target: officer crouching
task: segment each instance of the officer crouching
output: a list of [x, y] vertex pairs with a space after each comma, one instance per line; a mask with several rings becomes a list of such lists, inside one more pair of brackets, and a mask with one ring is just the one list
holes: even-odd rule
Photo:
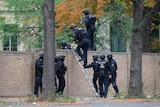
[[68, 44], [67, 44], [66, 40], [62, 40], [61, 43], [62, 49], [68, 50], [66, 49], [71, 49], [71, 46]]

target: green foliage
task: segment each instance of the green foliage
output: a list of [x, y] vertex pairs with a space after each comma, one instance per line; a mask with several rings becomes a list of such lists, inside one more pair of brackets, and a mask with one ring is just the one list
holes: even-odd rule
[[[58, 92], [55, 96], [54, 100], [53, 97], [49, 96], [48, 97], [46, 101], [48, 102], [59, 103], [69, 103], [77, 101], [76, 100], [74, 97], [70, 97], [70, 96], [64, 93], [65, 94], [58, 94]], [[37, 98], [35, 95], [28, 95], [26, 100], [24, 101], [29, 102], [36, 102]]]
[[160, 93], [155, 93], [154, 95], [153, 93], [153, 98], [156, 99], [160, 99]]
[[64, 93], [65, 94], [56, 94], [56, 100], [55, 101], [59, 103], [71, 102], [75, 102], [77, 100], [75, 98], [71, 97]]
[[0, 17], [0, 30], [3, 30], [3, 26], [5, 25], [5, 18], [4, 17]]
[[61, 46], [61, 42], [62, 40], [66, 40], [67, 43], [71, 43], [72, 41], [72, 37], [73, 35], [71, 30], [67, 28], [64, 28], [61, 32], [61, 33], [56, 35], [55, 37], [56, 45], [57, 48], [63, 48]]
[[32, 95], [28, 95], [26, 101], [27, 102], [35, 102], [36, 100], [36, 96]]
[[[12, 0], [6, 0], [6, 8], [7, 6], [8, 10], [12, 10], [14, 15], [16, 24], [19, 25], [18, 28], [19, 35], [18, 39], [19, 43], [22, 42], [27, 49], [36, 48], [41, 48], [43, 43], [42, 41], [43, 39], [43, 30], [42, 32], [43, 27], [42, 10], [42, 6], [43, 0], [17, 0], [16, 2]], [[9, 29], [13, 30], [10, 28], [5, 32], [9, 32]]]
[[63, 0], [55, 0], [55, 5], [56, 5], [60, 4]]
[[127, 41], [130, 36], [131, 36], [132, 22], [133, 22], [131, 17], [128, 16], [123, 13], [123, 4], [120, 2], [114, 2], [110, 4], [106, 7], [105, 11], [110, 13], [110, 18], [111, 22], [110, 24], [112, 25], [110, 25], [114, 33], [120, 37], [122, 41]]
[[[42, 8], [42, 7], [44, 0], [17, 0], [16, 2], [13, 0], [6, 0], [6, 6], [8, 9], [14, 11], [10, 14], [14, 14], [17, 25], [19, 25], [18, 29], [19, 35], [18, 39], [19, 43], [23, 43], [24, 47], [28, 49], [35, 48], [41, 48], [43, 44], [43, 25]], [[62, 0], [55, 0], [55, 5], [58, 5]], [[5, 31], [8, 32], [13, 29], [11, 28], [9, 28], [9, 29]], [[0, 24], [2, 21], [2, 17], [0, 20]], [[64, 36], [63, 34], [62, 36]]]
[[4, 101], [0, 101], [0, 105], [8, 105], [9, 103], [10, 102]]
[[[115, 45], [115, 41], [111, 41], [116, 39], [115, 38], [115, 37], [120, 41], [117, 43], [116, 44], [120, 45], [119, 46], [126, 47], [126, 44], [129, 39], [131, 35], [132, 23], [132, 18], [123, 13], [124, 9], [124, 7], [122, 2], [117, 1], [113, 1], [107, 5], [104, 10], [104, 12], [105, 12], [102, 20], [99, 19], [97, 23], [97, 29], [101, 29], [100, 31], [103, 30], [103, 32], [108, 36], [108, 40], [107, 37], [101, 37], [103, 36], [96, 35], [95, 44], [97, 46], [101, 48], [100, 50], [106, 49], [106, 46], [105, 48], [104, 43], [108, 44], [108, 45], [110, 44], [112, 51], [112, 45]], [[105, 31], [106, 29], [101, 28], [101, 24], [103, 26], [104, 23], [108, 24], [110, 31]], [[116, 51], [125, 51], [125, 49], [119, 49]], [[97, 34], [100, 34], [99, 31], [99, 30], [97, 30]], [[107, 27], [106, 25], [103, 27]], [[109, 37], [110, 35], [110, 39]], [[118, 48], [120, 47], [116, 47]]]

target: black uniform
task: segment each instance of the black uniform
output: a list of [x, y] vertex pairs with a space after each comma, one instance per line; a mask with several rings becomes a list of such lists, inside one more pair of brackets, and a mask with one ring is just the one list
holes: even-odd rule
[[43, 69], [43, 54], [38, 55], [41, 56], [36, 60], [35, 67], [35, 84], [34, 93], [38, 98], [38, 92], [40, 87], [40, 91], [42, 94], [42, 83]]
[[88, 9], [84, 9], [83, 12], [85, 14], [84, 21], [87, 31], [87, 36], [90, 42], [89, 49], [94, 50], [94, 33], [96, 29], [95, 27], [95, 23], [91, 23], [89, 20], [90, 20], [90, 15], [92, 14], [90, 14]]
[[56, 92], [57, 92], [61, 94], [63, 93], [65, 86], [65, 79], [64, 75], [65, 77], [65, 72], [67, 69], [67, 68], [64, 64], [64, 60], [65, 56], [63, 55], [59, 55], [61, 56], [57, 56], [56, 59], [56, 75], [58, 79], [58, 85], [57, 83], [58, 86]]
[[108, 92], [108, 86], [109, 82], [108, 71], [109, 70], [108, 63], [105, 59], [105, 55], [104, 55], [100, 56], [101, 61], [100, 59], [99, 63], [99, 69], [98, 67], [99, 75], [99, 83], [100, 97], [105, 97], [106, 99]]
[[108, 54], [107, 57], [108, 57], [108, 61], [109, 65], [110, 73], [112, 76], [113, 77], [109, 79], [109, 86], [112, 82], [112, 85], [116, 93], [120, 92], [119, 91], [118, 87], [116, 83], [117, 71], [116, 73], [117, 68], [117, 64], [115, 60], [113, 59], [112, 58], [112, 54]]
[[[86, 31], [85, 33], [84, 29], [80, 28], [76, 28], [74, 31], [74, 37], [73, 41], [78, 41], [78, 45], [76, 49], [77, 54], [81, 57], [80, 61], [84, 61], [84, 66], [87, 65], [87, 54], [89, 45], [89, 41], [86, 37]], [[82, 48], [83, 52], [82, 54], [81, 50]]]
[[84, 68], [88, 68], [92, 67], [94, 72], [93, 75], [93, 84], [96, 91], [97, 93], [98, 91], [98, 87], [97, 82], [99, 74], [98, 69], [98, 61], [99, 63], [98, 59], [98, 55], [94, 55], [93, 58], [94, 61], [90, 64], [86, 66], [84, 66]]
[[62, 40], [61, 43], [62, 49], [71, 49], [71, 46], [68, 44], [67, 43], [65, 40]]

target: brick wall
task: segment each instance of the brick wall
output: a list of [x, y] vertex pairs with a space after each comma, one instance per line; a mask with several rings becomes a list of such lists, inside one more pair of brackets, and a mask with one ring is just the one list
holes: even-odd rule
[[32, 92], [33, 80], [33, 54], [31, 53], [24, 53], [6, 52], [0, 52], [0, 86], [0, 96], [18, 96], [27, 95], [27, 94]]
[[[27, 52], [0, 52], [0, 96], [24, 96], [29, 94], [33, 94], [34, 82], [34, 73], [35, 61], [40, 51], [38, 50], [39, 51]], [[61, 50], [57, 50], [57, 55], [58, 55], [62, 54], [66, 56], [65, 60], [65, 64], [68, 68], [68, 69], [65, 76], [66, 82], [65, 92], [70, 95], [75, 96], [95, 96], [85, 77], [85, 76], [78, 65], [72, 51]], [[152, 94], [156, 92], [160, 92], [160, 79], [159, 81], [160, 73], [160, 54], [153, 54], [147, 53], [149, 54], [143, 54], [142, 71], [142, 76], [144, 85], [143, 90], [145, 94]], [[128, 89], [129, 74], [130, 66], [130, 54], [128, 53], [113, 53], [113, 57], [117, 62], [118, 66], [117, 75], [117, 84], [121, 93], [126, 94]], [[88, 51], [88, 63], [92, 63], [92, 55], [95, 54], [106, 54], [106, 53], [90, 51], [89, 53]], [[108, 94], [111, 95], [115, 93], [112, 87], [110, 85]], [[90, 69], [88, 69], [91, 76], [92, 76], [93, 72], [91, 67]]]

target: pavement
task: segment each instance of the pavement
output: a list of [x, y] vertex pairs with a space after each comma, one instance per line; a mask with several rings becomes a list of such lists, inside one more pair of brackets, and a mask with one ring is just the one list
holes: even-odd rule
[[112, 97], [105, 98], [93, 97], [78, 97], [76, 98], [76, 102], [72, 103], [59, 103], [43, 102], [31, 102], [27, 103], [25, 97], [18, 97], [6, 98], [2, 97], [4, 98], [0, 98], [0, 107], [160, 107], [160, 100], [139, 100], [131, 100], [119, 99], [115, 99]]

